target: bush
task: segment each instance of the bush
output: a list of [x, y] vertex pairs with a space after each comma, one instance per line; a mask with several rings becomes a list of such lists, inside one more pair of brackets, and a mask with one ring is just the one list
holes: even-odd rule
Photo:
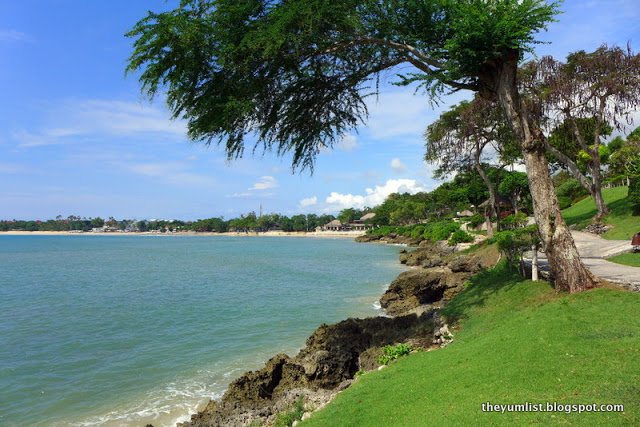
[[421, 238], [424, 233], [425, 227], [424, 225], [416, 225], [410, 232], [410, 237], [416, 239]]
[[526, 226], [527, 220], [527, 215], [521, 212], [516, 214], [509, 215], [503, 219], [501, 223], [501, 227], [506, 230], [511, 230], [519, 228]]
[[454, 232], [460, 229], [460, 224], [456, 222], [449, 220], [444, 220], [446, 221], [441, 221], [430, 223], [425, 226], [425, 230], [423, 236], [426, 239], [434, 242], [442, 240], [448, 240], [450, 235]]
[[533, 245], [539, 245], [539, 239], [537, 227], [535, 224], [530, 226], [513, 230], [500, 231], [492, 238], [488, 240], [488, 243], [497, 243], [498, 248], [505, 256], [510, 267], [513, 268], [518, 268], [524, 252], [530, 250]]
[[301, 420], [304, 413], [304, 404], [303, 399], [301, 396], [295, 403], [292, 410], [288, 412], [279, 413], [276, 418], [275, 423], [275, 427], [290, 427], [296, 421]]
[[473, 236], [462, 230], [456, 230], [451, 236], [448, 241], [449, 246], [454, 246], [459, 243], [469, 243], [474, 241], [474, 240]]
[[575, 202], [580, 199], [589, 194], [589, 192], [574, 178], [570, 178], [563, 183], [556, 189], [556, 193], [558, 197], [562, 196], [567, 197], [573, 202]]
[[570, 197], [566, 196], [558, 196], [559, 205], [560, 209], [566, 209], [572, 205], [572, 201]]
[[485, 217], [480, 214], [476, 214], [471, 217], [470, 218], [468, 224], [470, 227], [475, 228], [479, 226], [485, 222]]
[[409, 354], [414, 349], [408, 344], [401, 343], [394, 346], [390, 345], [385, 346], [382, 350], [382, 355], [378, 358], [378, 362], [383, 365], [387, 365], [392, 361]]

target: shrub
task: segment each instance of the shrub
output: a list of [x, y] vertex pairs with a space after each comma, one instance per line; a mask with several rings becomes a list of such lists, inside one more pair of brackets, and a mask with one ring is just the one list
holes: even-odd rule
[[519, 228], [526, 226], [527, 220], [527, 215], [521, 212], [516, 214], [509, 215], [502, 220], [501, 225], [505, 230], [511, 230]]
[[468, 224], [470, 227], [475, 228], [479, 226], [485, 222], [485, 219], [483, 215], [479, 214], [476, 214], [471, 217], [470, 218]]
[[590, 193], [581, 185], [579, 181], [574, 178], [570, 178], [563, 183], [556, 189], [556, 193], [559, 197], [564, 196], [570, 198], [572, 202], [574, 202]]
[[378, 362], [383, 365], [387, 365], [392, 361], [409, 354], [414, 349], [408, 344], [401, 343], [394, 346], [390, 345], [385, 346], [382, 350], [382, 355], [378, 358]]
[[416, 225], [410, 232], [410, 237], [415, 239], [420, 238], [421, 238], [424, 233], [425, 227], [424, 225]]
[[558, 198], [559, 204], [560, 209], [565, 209], [571, 206], [572, 205], [572, 201], [570, 197], [566, 196], [560, 196], [559, 194]]
[[539, 239], [537, 227], [535, 224], [530, 226], [513, 230], [500, 231], [492, 238], [487, 241], [490, 243], [497, 243], [498, 248], [505, 256], [510, 267], [513, 268], [518, 268], [524, 252], [530, 250], [533, 245], [539, 245]]
[[430, 223], [425, 226], [425, 231], [423, 237], [434, 242], [441, 240], [448, 240], [449, 236], [454, 232], [460, 229], [460, 224], [456, 222], [449, 220], [444, 220], [446, 221], [441, 221]]
[[474, 241], [474, 240], [473, 236], [462, 230], [456, 230], [451, 236], [448, 241], [449, 246], [454, 246], [459, 243], [469, 243]]
[[295, 403], [292, 410], [288, 412], [283, 412], [278, 414], [275, 421], [275, 427], [291, 427], [294, 422], [301, 420], [304, 413], [304, 406], [303, 397], [301, 396]]

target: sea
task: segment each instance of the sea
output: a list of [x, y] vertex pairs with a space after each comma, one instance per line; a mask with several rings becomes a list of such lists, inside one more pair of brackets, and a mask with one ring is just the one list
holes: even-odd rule
[[384, 289], [403, 270], [397, 260], [399, 247], [356, 243], [349, 239], [282, 237], [126, 235], [9, 236], [0, 236], [0, 426], [143, 426], [151, 422], [155, 427], [172, 426], [187, 419], [210, 399], [220, 397], [230, 382], [248, 370], [260, 369], [271, 356], [281, 352], [294, 356], [319, 324], [382, 314], [377, 301]]

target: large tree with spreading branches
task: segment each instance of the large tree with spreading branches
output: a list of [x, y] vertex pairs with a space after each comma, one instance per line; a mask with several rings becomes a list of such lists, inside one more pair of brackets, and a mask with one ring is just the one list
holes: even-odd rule
[[[521, 145], [531, 187], [535, 215], [557, 288], [573, 292], [592, 287], [597, 282], [582, 263], [568, 228], [561, 216], [545, 158], [546, 145], [541, 127], [518, 88], [518, 64], [536, 43], [535, 34], [544, 29], [558, 12], [558, 3], [538, 0], [184, 0], [177, 9], [163, 13], [151, 13], [136, 24], [128, 35], [136, 39], [127, 70], [139, 70], [143, 90], [151, 96], [165, 90], [173, 116], [186, 118], [189, 136], [195, 140], [222, 143], [231, 159], [242, 155], [247, 141], [255, 141], [254, 149], [274, 150], [278, 154], [293, 152], [293, 166], [311, 167], [315, 156], [365, 120], [367, 115], [366, 97], [377, 91], [379, 74], [386, 71], [396, 73], [398, 85], [412, 85], [432, 98], [457, 90], [471, 90], [499, 104]], [[400, 64], [411, 66], [410, 70], [399, 68]]]
[[[564, 150], [553, 143], [549, 143], [549, 149], [554, 156], [569, 169], [574, 176], [593, 195], [598, 211], [596, 219], [600, 219], [609, 212], [602, 195], [602, 174], [601, 153], [603, 137], [611, 133], [612, 128], [621, 131], [628, 125], [632, 114], [640, 108], [640, 55], [633, 53], [629, 47], [625, 48], [603, 46], [592, 52], [579, 51], [568, 56], [566, 62], [556, 60], [551, 57], [544, 57], [535, 64], [538, 87], [532, 91], [538, 99], [549, 126], [556, 127], [555, 133], [556, 141], [564, 141], [569, 150]], [[576, 147], [587, 155], [589, 177], [582, 173], [575, 155]]]
[[[489, 236], [493, 236], [492, 217], [499, 221], [498, 204], [498, 184], [491, 180], [487, 170], [487, 162], [491, 160], [505, 160], [508, 164], [515, 160], [509, 157], [510, 152], [508, 148], [512, 146], [514, 137], [513, 133], [505, 121], [501, 111], [491, 102], [477, 96], [470, 102], [463, 102], [453, 107], [441, 115], [437, 121], [429, 125], [425, 133], [426, 147], [425, 160], [437, 166], [433, 177], [442, 178], [459, 171], [472, 168], [479, 174], [489, 193], [489, 208], [487, 224], [487, 232]], [[506, 156], [499, 155], [504, 148]]]

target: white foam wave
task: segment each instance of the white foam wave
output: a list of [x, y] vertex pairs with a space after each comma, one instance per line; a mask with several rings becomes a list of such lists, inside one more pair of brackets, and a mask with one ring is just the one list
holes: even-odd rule
[[180, 422], [188, 421], [191, 415], [201, 409], [211, 399], [217, 399], [221, 397], [224, 391], [224, 386], [214, 380], [215, 377], [219, 378], [219, 374], [214, 376], [212, 372], [199, 372], [196, 378], [186, 379], [171, 382], [162, 387], [151, 391], [129, 403], [103, 414], [93, 416], [77, 421], [63, 424], [72, 427], [91, 427], [98, 426], [105, 427], [138, 426], [150, 423], [156, 427], [173, 426]]

